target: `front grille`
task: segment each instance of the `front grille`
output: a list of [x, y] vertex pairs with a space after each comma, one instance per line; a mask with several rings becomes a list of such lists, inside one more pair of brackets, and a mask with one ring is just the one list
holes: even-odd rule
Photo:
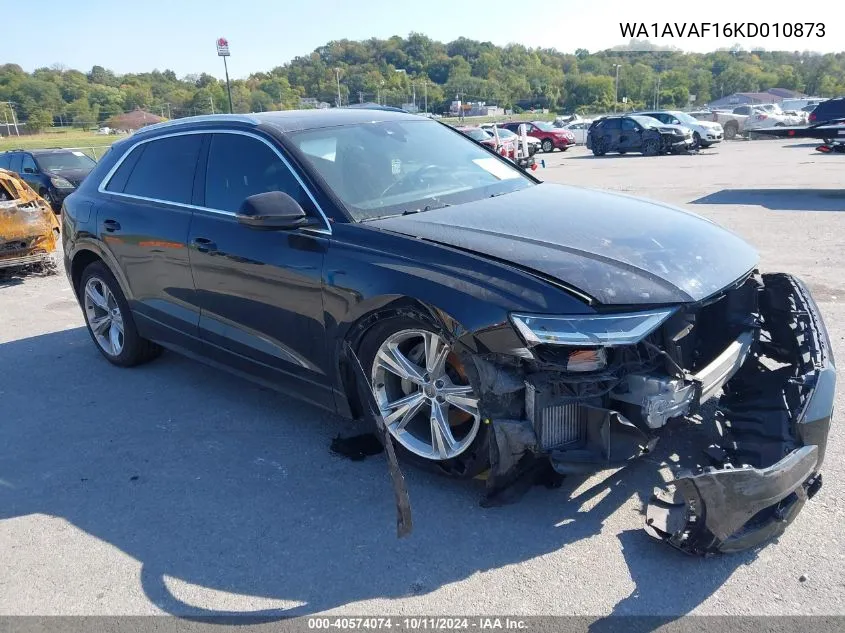
[[545, 451], [574, 446], [583, 443], [586, 437], [587, 411], [575, 397], [556, 395], [553, 385], [526, 381], [526, 416], [532, 423], [540, 449]]

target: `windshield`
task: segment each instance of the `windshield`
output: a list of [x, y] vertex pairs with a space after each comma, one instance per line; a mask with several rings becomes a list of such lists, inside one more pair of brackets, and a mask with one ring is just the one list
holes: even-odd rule
[[558, 129], [555, 126], [547, 122], [540, 121], [538, 122], [532, 122], [535, 126], [544, 131], [554, 131]]
[[301, 131], [290, 134], [289, 138], [342, 202], [356, 221], [364, 221], [380, 217], [469, 202], [526, 188], [535, 184], [507, 160], [495, 156], [464, 136], [434, 121], [420, 119], [369, 123]]
[[677, 111], [669, 112], [682, 123], [697, 124], [700, 122], [692, 116], [684, 112]]
[[96, 164], [93, 160], [80, 151], [71, 151], [67, 152], [53, 152], [36, 156], [35, 159], [41, 170], [53, 172], [57, 171], [81, 169], [91, 171]]
[[661, 122], [649, 116], [635, 115], [629, 117], [634, 120], [644, 127], [655, 127], [661, 125]]
[[[504, 139], [519, 136], [511, 131], [505, 128], [500, 127], [498, 130], [498, 136], [502, 139]], [[493, 130], [486, 130], [493, 136]]]

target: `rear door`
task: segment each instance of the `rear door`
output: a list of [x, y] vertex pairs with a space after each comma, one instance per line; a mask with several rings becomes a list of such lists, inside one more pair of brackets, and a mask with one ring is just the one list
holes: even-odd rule
[[197, 338], [199, 316], [188, 253], [187, 239], [193, 212], [191, 203], [197, 166], [206, 135], [192, 133], [181, 133], [141, 142], [125, 155], [100, 186], [104, 201], [97, 210], [97, 234], [111, 256], [113, 265], [118, 266], [131, 296], [127, 297], [134, 312], [139, 329], [146, 337], [184, 345], [186, 336]]
[[[281, 386], [295, 389], [298, 395], [319, 405], [333, 407], [335, 402], [328, 386], [322, 292], [322, 266], [329, 243], [330, 228], [278, 147], [268, 139], [249, 132], [214, 132], [211, 139], [202, 191], [189, 236], [191, 266], [201, 309], [200, 332], [208, 354], [218, 361]], [[308, 214], [320, 219], [319, 229], [261, 230], [240, 224], [235, 214], [248, 196], [268, 191], [281, 191], [293, 196]]]

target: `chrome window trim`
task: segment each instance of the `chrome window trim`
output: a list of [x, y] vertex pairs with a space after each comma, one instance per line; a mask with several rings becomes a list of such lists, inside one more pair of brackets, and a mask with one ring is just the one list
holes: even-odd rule
[[106, 174], [97, 187], [97, 191], [102, 194], [171, 205], [182, 208], [209, 212], [215, 214], [234, 217], [237, 213], [213, 208], [113, 191], [108, 191], [106, 188], [111, 179], [126, 159], [135, 149], [144, 144], [158, 140], [173, 137], [200, 134], [232, 134], [245, 136], [253, 138], [267, 145], [277, 156], [291, 173], [316, 208], [326, 227], [319, 229], [315, 228], [305, 229], [315, 232], [331, 235], [332, 229], [328, 218], [312, 193], [305, 184], [300, 176], [280, 151], [266, 139], [254, 133], [240, 130], [213, 128], [215, 129], [191, 130], [164, 134], [140, 140], [129, 148], [125, 152]]

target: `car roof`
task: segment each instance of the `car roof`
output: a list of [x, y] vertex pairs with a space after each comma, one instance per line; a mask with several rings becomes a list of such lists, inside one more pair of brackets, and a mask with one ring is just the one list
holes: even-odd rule
[[145, 135], [163, 130], [175, 131], [182, 127], [231, 123], [256, 127], [260, 125], [270, 126], [280, 133], [296, 132], [306, 130], [373, 122], [402, 121], [430, 121], [430, 119], [394, 109], [372, 108], [344, 108], [277, 111], [239, 115], [224, 114], [206, 115], [182, 118], [151, 125], [140, 129], [133, 136]]

